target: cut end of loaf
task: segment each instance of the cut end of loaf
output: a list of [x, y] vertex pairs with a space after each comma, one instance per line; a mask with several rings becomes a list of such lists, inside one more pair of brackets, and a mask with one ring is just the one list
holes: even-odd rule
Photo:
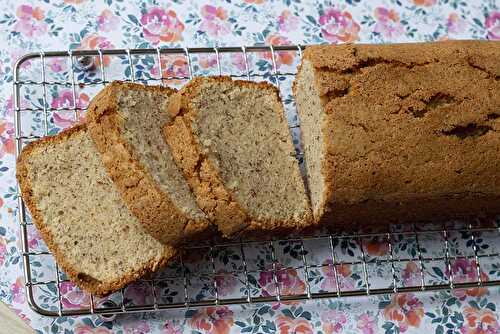
[[[249, 229], [276, 230], [283, 228], [300, 228], [309, 225], [312, 220], [308, 201], [300, 174], [278, 90], [271, 84], [240, 81], [235, 81], [226, 77], [196, 78], [181, 91], [182, 97], [181, 110], [172, 112], [178, 116], [164, 129], [167, 139], [172, 147], [176, 161], [181, 166], [197, 197], [199, 205], [209, 216], [214, 217], [219, 228], [226, 236]], [[189, 142], [182, 143], [178, 138], [189, 138]], [[222, 217], [232, 217], [231, 222]]]
[[325, 155], [325, 151], [321, 126], [323, 125], [322, 102], [318, 90], [315, 85], [315, 70], [311, 62], [304, 60], [301, 65], [294, 84], [294, 94], [302, 132], [302, 143], [304, 150], [308, 187], [310, 193], [311, 203], [315, 220], [320, 220], [324, 212], [325, 198], [325, 178], [322, 169], [322, 162]]

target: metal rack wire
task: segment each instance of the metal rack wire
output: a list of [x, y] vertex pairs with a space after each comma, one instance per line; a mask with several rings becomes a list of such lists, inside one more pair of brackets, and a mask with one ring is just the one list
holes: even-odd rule
[[[81, 291], [78, 305], [68, 301], [64, 291], [69, 281], [59, 269], [47, 249], [33, 249], [29, 238], [34, 228], [22, 200], [19, 196], [19, 218], [21, 231], [23, 264], [28, 303], [37, 313], [50, 316], [141, 312], [234, 304], [246, 304], [395, 293], [482, 287], [500, 285], [500, 279], [484, 274], [500, 262], [500, 252], [494, 246], [500, 242], [499, 222], [491, 222], [486, 226], [455, 223], [451, 225], [395, 227], [390, 231], [344, 235], [324, 234], [306, 237], [267, 241], [248, 241], [226, 242], [192, 246], [183, 250], [177, 261], [164, 271], [134, 284], [141, 287], [143, 297], [139, 302], [130, 295], [128, 287], [106, 298], [87, 296]], [[293, 103], [290, 92], [290, 83], [296, 73], [296, 62], [280, 67], [279, 59], [283, 53], [289, 53], [297, 61], [301, 57], [303, 46], [255, 46], [249, 47], [89, 50], [31, 53], [21, 58], [15, 66], [14, 93], [16, 153], [28, 142], [55, 133], [52, 114], [56, 112], [71, 112], [76, 121], [86, 109], [77, 103], [77, 92], [88, 87], [100, 88], [114, 79], [164, 85], [181, 84], [196, 75], [194, 59], [206, 53], [216, 60], [202, 74], [224, 75], [251, 80], [267, 80], [279, 86], [287, 107], [290, 126], [293, 130], [299, 126], [295, 121]], [[68, 87], [71, 93], [70, 106], [54, 106], [49, 103], [49, 91], [55, 87]], [[170, 65], [163, 57], [175, 55], [184, 59], [186, 75], [171, 74], [168, 69]], [[62, 57], [69, 69], [54, 79], [49, 78], [53, 73], [47, 69], [47, 61]], [[461, 259], [467, 260], [475, 269], [471, 279], [460, 278], [454, 264]], [[225, 55], [240, 55], [240, 70], [224, 61]], [[125, 70], [111, 78], [109, 64], [124, 65]], [[47, 274], [40, 274], [39, 266], [52, 268], [52, 278], [46, 280]], [[285, 284], [292, 277], [300, 288], [292, 290]], [[375, 241], [384, 251], [374, 252], [369, 249]], [[409, 263], [413, 269], [414, 279], [406, 279]], [[36, 133], [35, 127], [28, 125], [33, 122], [41, 123], [41, 133]], [[41, 88], [39, 99], [28, 96]], [[138, 63], [136, 57], [149, 57], [147, 62]], [[232, 285], [231, 293], [227, 293], [226, 285], [229, 280]], [[204, 258], [193, 260], [192, 255], [205, 254]], [[25, 64], [38, 61], [27, 70]], [[297, 145], [299, 160], [301, 144]]]

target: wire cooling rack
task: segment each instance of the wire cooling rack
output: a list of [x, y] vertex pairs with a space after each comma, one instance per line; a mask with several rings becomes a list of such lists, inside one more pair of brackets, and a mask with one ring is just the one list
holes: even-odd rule
[[[50, 316], [142, 312], [234, 304], [244, 304], [424, 291], [444, 289], [479, 289], [500, 284], [500, 224], [498, 220], [479, 224], [456, 222], [440, 225], [392, 226], [389, 231], [343, 235], [321, 234], [307, 237], [265, 241], [215, 242], [186, 248], [170, 266], [161, 272], [132, 284], [118, 292], [104, 298], [88, 295], [72, 284], [58, 267], [46, 246], [39, 237], [20, 196], [18, 215], [20, 221], [25, 282], [29, 305], [38, 313]], [[299, 125], [291, 93], [291, 87], [302, 52], [303, 46], [255, 46], [249, 47], [89, 50], [31, 53], [21, 58], [15, 66], [14, 91], [16, 152], [20, 152], [26, 143], [48, 135], [54, 135], [83, 117], [90, 98], [112, 80], [122, 80], [179, 87], [192, 77], [199, 75], [224, 75], [256, 81], [267, 80], [280, 88], [298, 157], [301, 163]]]

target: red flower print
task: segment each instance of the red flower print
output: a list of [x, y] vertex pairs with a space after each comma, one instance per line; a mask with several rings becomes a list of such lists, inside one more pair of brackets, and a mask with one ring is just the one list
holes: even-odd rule
[[18, 19], [14, 27], [14, 31], [19, 32], [29, 38], [34, 37], [38, 37], [44, 35], [47, 31], [47, 24], [43, 21], [44, 17], [44, 12], [42, 8], [38, 7], [32, 7], [28, 5], [20, 5], [16, 11], [16, 15]]
[[[477, 269], [475, 260], [469, 260], [464, 258], [460, 258], [453, 261], [452, 266], [453, 280], [455, 283], [474, 282], [478, 280]], [[462, 300], [466, 298], [466, 296], [477, 297], [484, 296], [487, 292], [487, 288], [483, 287], [473, 287], [475, 288], [461, 289], [455, 289], [452, 293], [457, 297]], [[488, 281], [488, 275], [482, 271], [480, 274], [482, 281]], [[449, 276], [449, 272], [447, 269], [446, 272], [447, 277]]]
[[[331, 259], [324, 262], [321, 269], [325, 278], [321, 284], [321, 289], [327, 291], [337, 291], [337, 284], [335, 276], [335, 272], [333, 266], [333, 262]], [[353, 290], [355, 283], [351, 277], [352, 271], [350, 265], [346, 264], [338, 264], [336, 266], [337, 276], [339, 283], [340, 290]]]
[[15, 146], [14, 135], [15, 131], [13, 123], [5, 121], [0, 120], [0, 158], [1, 158], [8, 154], [15, 154]]
[[410, 326], [412, 327], [419, 328], [421, 320], [424, 314], [423, 303], [416, 298], [414, 294], [410, 293], [404, 293], [402, 294], [394, 294], [391, 299], [391, 303], [385, 307], [383, 312], [386, 319], [391, 321], [396, 322], [401, 332], [405, 332]]
[[[276, 273], [277, 275], [277, 279], [280, 289], [281, 295], [294, 295], [301, 294], [305, 292], [305, 284], [299, 276], [296, 270], [292, 268], [288, 269], [280, 269], [278, 268]], [[260, 272], [258, 282], [260, 287], [262, 287], [262, 295], [267, 296], [276, 295], [276, 288], [272, 272]]]
[[175, 11], [171, 10], [166, 11], [159, 7], [152, 7], [147, 13], [143, 14], [140, 21], [143, 27], [144, 38], [151, 42], [154, 46], [155, 45], [161, 42], [176, 42], [182, 40], [182, 33], [184, 30], [184, 24], [179, 19]]
[[292, 319], [283, 315], [278, 315], [276, 319], [278, 329], [280, 334], [314, 334], [313, 329], [309, 321], [301, 318]]
[[198, 310], [192, 318], [188, 320], [189, 325], [193, 328], [203, 333], [218, 334], [228, 334], [230, 330], [232, 325], [234, 324], [233, 313], [228, 307], [224, 306], [222, 307], [209, 307]]
[[[104, 37], [99, 36], [96, 34], [87, 35], [81, 40], [80, 45], [77, 49], [109, 49], [114, 48], [114, 45], [108, 40]], [[110, 56], [103, 56], [103, 65], [108, 66], [111, 60]], [[100, 59], [96, 57], [95, 62], [98, 67], [100, 64]]]
[[322, 325], [323, 332], [326, 334], [341, 333], [343, 330], [343, 326], [347, 323], [347, 319], [346, 314], [342, 311], [333, 310], [329, 310], [322, 313], [321, 318], [323, 324]]
[[60, 285], [61, 298], [61, 302], [64, 307], [69, 308], [73, 308], [88, 307], [90, 304], [90, 296], [86, 293], [82, 291], [71, 282], [62, 282]]
[[376, 7], [374, 15], [377, 23], [375, 24], [374, 31], [378, 33], [387, 38], [392, 38], [400, 36], [404, 32], [404, 28], [400, 22], [400, 19], [398, 14], [395, 10], [391, 9], [390, 10], [382, 7]]
[[461, 334], [495, 334], [499, 332], [500, 326], [498, 320], [498, 315], [492, 311], [488, 309], [482, 309], [482, 310], [468, 306], [464, 308], [463, 313], [465, 320], [462, 327], [460, 329]]
[[296, 29], [300, 21], [300, 19], [296, 16], [292, 14], [289, 10], [284, 10], [278, 18], [278, 23], [279, 31], [284, 32], [289, 32]]
[[[177, 78], [189, 76], [189, 70], [188, 63], [185, 56], [181, 55], [162, 55], [161, 59], [162, 71], [163, 71], [162, 76], [164, 78], [170, 78], [177, 77]], [[159, 67], [155, 65], [151, 70], [152, 75], [159, 77]], [[181, 83], [184, 82], [180, 79], [169, 79], [168, 82], [174, 84]], [[193, 256], [198, 256], [198, 254], [194, 253]], [[187, 262], [190, 259], [186, 259]]]
[[491, 40], [500, 40], [500, 11], [492, 11], [487, 17], [485, 22], [485, 26], [488, 32], [487, 37]]
[[[295, 52], [291, 51], [276, 51], [275, 55], [276, 65], [278, 69], [282, 64], [290, 65], [294, 62]], [[291, 43], [287, 38], [276, 34], [270, 34], [266, 39], [266, 44], [275, 46], [278, 45], [290, 45]], [[272, 60], [271, 52], [264, 52], [264, 58], [269, 59], [267, 60]]]
[[420, 6], [430, 7], [436, 4], [436, 0], [415, 0], [413, 1], [415, 5]]
[[342, 12], [333, 8], [329, 8], [319, 17], [319, 22], [321, 26], [321, 32], [325, 40], [326, 40], [332, 43], [345, 42], [353, 42], [358, 40], [358, 34], [360, 30], [359, 24], [355, 22], [349, 12]]
[[217, 7], [209, 5], [206, 5], [201, 8], [201, 12], [202, 22], [200, 26], [200, 30], [205, 32], [212, 37], [216, 37], [225, 35], [230, 32], [230, 28], [227, 21], [228, 16], [227, 13], [223, 7]]
[[382, 239], [375, 238], [373, 239], [368, 241], [364, 241], [363, 244], [364, 250], [368, 255], [373, 256], [383, 256], [389, 253], [389, 247], [387, 241]]
[[109, 32], [115, 29], [120, 21], [118, 17], [113, 14], [109, 9], [104, 9], [101, 13], [97, 18], [97, 22], [98, 28], [100, 31]]

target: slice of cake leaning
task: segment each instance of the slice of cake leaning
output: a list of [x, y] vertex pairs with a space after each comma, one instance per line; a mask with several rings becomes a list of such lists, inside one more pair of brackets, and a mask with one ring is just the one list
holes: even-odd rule
[[87, 115], [89, 132], [103, 158], [104, 164], [111, 178], [116, 184], [130, 210], [153, 236], [163, 243], [172, 245], [205, 236], [209, 230], [209, 224], [204, 214], [197, 205], [194, 197], [172, 157], [170, 150], [163, 136], [163, 126], [171, 118], [166, 109], [172, 96], [176, 91], [167, 87], [147, 86], [132, 83], [114, 82], [102, 90], [91, 102]]
[[165, 128], [165, 134], [175, 160], [182, 170], [194, 193], [201, 208], [225, 236], [252, 234], [270, 235], [269, 232], [293, 231], [311, 225], [312, 216], [308, 200], [295, 156], [292, 142], [278, 90], [270, 84], [241, 81], [234, 81], [228, 77], [199, 77], [188, 83], [170, 103], [169, 111], [172, 115], [172, 119]]

